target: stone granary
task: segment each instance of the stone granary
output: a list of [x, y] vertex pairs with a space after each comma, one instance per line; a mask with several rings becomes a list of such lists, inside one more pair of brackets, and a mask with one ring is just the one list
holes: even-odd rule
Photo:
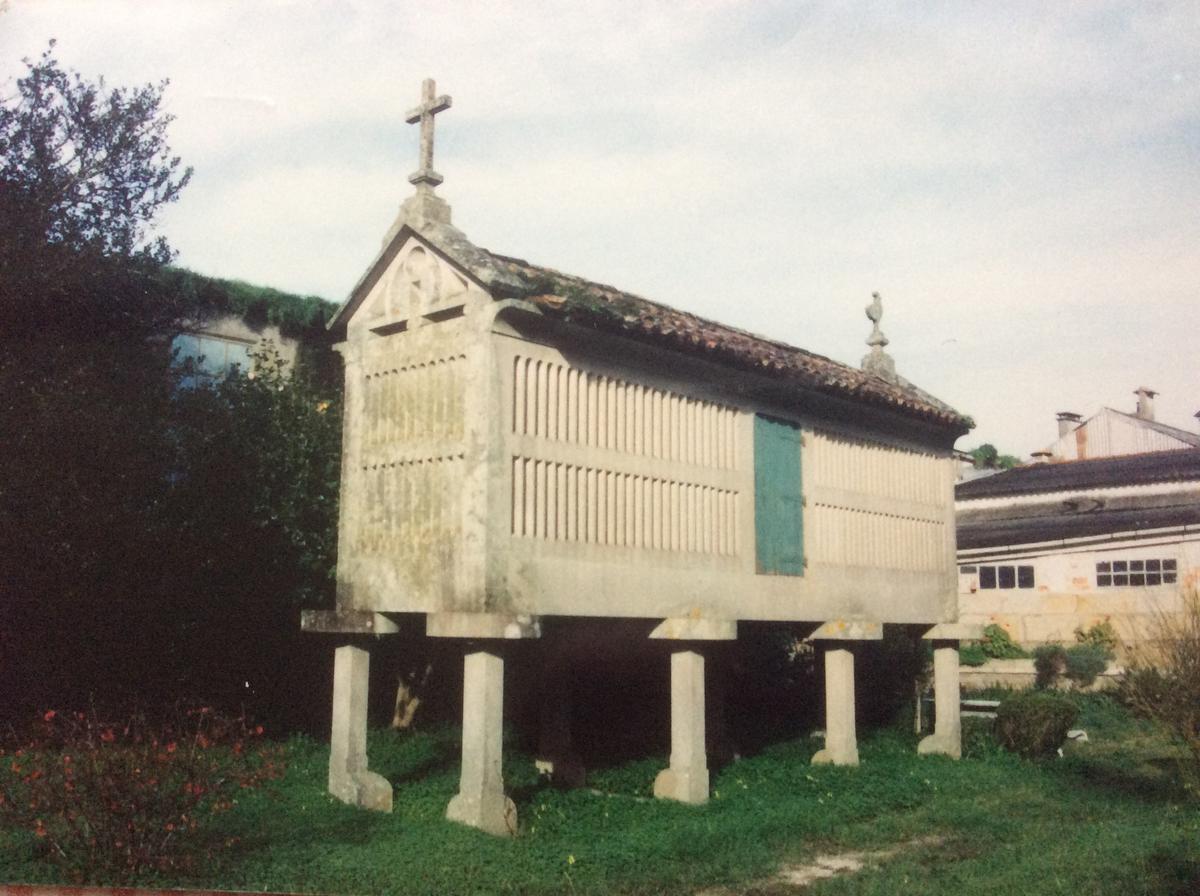
[[736, 638], [742, 619], [807, 623], [813, 639], [830, 642], [824, 654], [827, 702], [826, 741], [816, 761], [856, 764], [854, 644], [881, 637], [883, 624], [921, 625], [935, 644], [937, 727], [921, 750], [958, 755], [958, 639], [955, 556], [952, 443], [970, 427], [970, 420], [896, 376], [879, 329], [879, 298], [867, 311], [876, 326], [861, 370], [604, 286], [477, 247], [452, 225], [450, 208], [434, 191], [443, 178], [432, 169], [433, 115], [451, 104], [426, 80], [422, 103], [408, 118], [421, 124], [421, 167], [381, 250], [332, 321], [345, 363], [345, 410], [337, 610], [304, 614], [306, 629], [342, 634], [335, 660], [330, 792], [348, 802], [383, 810], [391, 806], [391, 786], [366, 768], [366, 705], [370, 638], [422, 621], [428, 637], [462, 639], [465, 646], [461, 783], [446, 815], [495, 834], [516, 831], [515, 808], [505, 796], [501, 772], [504, 639], [538, 638], [549, 616], [646, 619], [649, 637], [670, 640], [671, 748], [669, 768], [655, 781], [655, 795], [696, 804], [708, 799], [704, 701], [706, 642]]

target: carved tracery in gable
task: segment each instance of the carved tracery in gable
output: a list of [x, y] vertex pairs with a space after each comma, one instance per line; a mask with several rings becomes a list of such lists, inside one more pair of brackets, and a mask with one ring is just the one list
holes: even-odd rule
[[410, 326], [418, 325], [430, 315], [460, 306], [467, 301], [468, 282], [461, 274], [425, 246], [411, 239], [401, 250], [372, 290], [362, 312], [364, 319], [373, 323], [410, 321]]

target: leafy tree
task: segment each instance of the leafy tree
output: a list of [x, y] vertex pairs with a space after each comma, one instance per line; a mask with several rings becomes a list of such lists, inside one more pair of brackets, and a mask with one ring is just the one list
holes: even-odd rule
[[155, 215], [179, 196], [191, 173], [166, 148], [169, 117], [160, 108], [165, 83], [130, 89], [107, 87], [61, 67], [50, 46], [0, 102], [0, 485], [0, 716], [51, 706], [80, 706], [92, 690], [104, 705], [211, 696], [236, 707], [268, 680], [285, 681], [279, 670], [308, 646], [298, 639], [298, 597], [314, 605], [332, 570], [340, 415], [321, 387], [303, 376], [288, 379], [279, 363], [266, 357], [256, 378], [236, 377], [192, 393], [179, 391], [169, 343], [181, 325], [221, 306], [209, 282], [167, 268], [171, 248], [152, 234]]
[[[252, 376], [231, 375], [207, 387], [181, 390], [175, 394], [171, 412], [172, 478], [162, 502], [160, 542], [170, 560], [160, 599], [168, 626], [170, 664], [188, 692], [231, 705], [243, 703], [277, 719], [301, 720], [312, 711], [309, 688], [297, 688], [298, 680], [328, 663], [328, 644], [299, 631], [300, 606], [331, 605], [335, 564], [341, 428], [340, 402], [330, 388], [301, 368], [290, 376], [277, 352], [269, 348], [255, 353]], [[280, 675], [281, 662], [290, 664], [288, 675]]]
[[969, 451], [973, 459], [973, 465], [975, 469], [992, 469], [1007, 470], [1021, 465], [1020, 459], [1012, 455], [1001, 455], [992, 443], [985, 443]]
[[126, 626], [130, 607], [139, 602], [148, 582], [147, 558], [156, 556], [145, 522], [153, 515], [170, 458], [163, 428], [171, 394], [168, 341], [171, 330], [186, 314], [183, 301], [166, 289], [158, 273], [171, 251], [164, 241], [148, 239], [154, 213], [177, 196], [190, 175], [166, 151], [164, 135], [171, 118], [160, 111], [163, 85], [126, 90], [89, 82], [58, 64], [51, 45], [36, 61], [29, 60], [13, 94], [0, 98], [0, 415], [6, 434], [0, 445], [0, 528], [6, 541], [0, 556], [0, 578], [8, 594], [0, 609], [0, 670], [16, 679], [4, 682], [5, 699], [35, 698], [40, 685], [48, 693], [93, 671], [84, 667]]
[[171, 328], [185, 314], [161, 288], [153, 274], [172, 257], [165, 238], [150, 239], [153, 221], [163, 206], [176, 200], [192, 174], [168, 150], [165, 133], [173, 118], [160, 109], [166, 82], [132, 89], [108, 88], [102, 78], [93, 84], [58, 64], [52, 43], [36, 61], [24, 60], [27, 71], [16, 83], [16, 94], [0, 100], [0, 318], [9, 337], [50, 331], [90, 337], [146, 335]]

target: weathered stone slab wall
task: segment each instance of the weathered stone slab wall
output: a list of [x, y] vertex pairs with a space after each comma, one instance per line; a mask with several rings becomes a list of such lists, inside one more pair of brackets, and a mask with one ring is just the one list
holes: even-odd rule
[[[1133, 644], [1146, 638], [1159, 614], [1177, 612], [1181, 607], [1181, 594], [1200, 583], [1200, 541], [1182, 541], [1177, 539], [1161, 544], [1134, 544], [1105, 546], [1103, 550], [1086, 550], [1035, 557], [1020, 557], [986, 560], [973, 565], [1033, 565], [1035, 572], [1035, 588], [980, 589], [977, 575], [960, 575], [959, 605], [961, 622], [980, 625], [999, 624], [1019, 643], [1027, 645], [1055, 642], [1074, 643], [1074, 630], [1109, 620], [1123, 641]], [[1151, 586], [1101, 587], [1097, 584], [1096, 564], [1104, 562], [1158, 559], [1160, 563], [1166, 557], [1176, 562], [1176, 582]]]

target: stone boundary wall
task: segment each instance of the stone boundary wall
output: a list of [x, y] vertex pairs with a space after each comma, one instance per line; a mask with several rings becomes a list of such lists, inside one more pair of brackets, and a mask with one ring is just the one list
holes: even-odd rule
[[[960, 683], [963, 688], [970, 690], [994, 687], [1006, 687], [1016, 690], [1034, 687], [1036, 676], [1033, 659], [992, 659], [981, 666], [973, 667], [964, 665], [960, 667]], [[1124, 669], [1118, 665], [1110, 664], [1091, 687], [1085, 690], [1092, 691], [1106, 690], [1115, 686]]]

